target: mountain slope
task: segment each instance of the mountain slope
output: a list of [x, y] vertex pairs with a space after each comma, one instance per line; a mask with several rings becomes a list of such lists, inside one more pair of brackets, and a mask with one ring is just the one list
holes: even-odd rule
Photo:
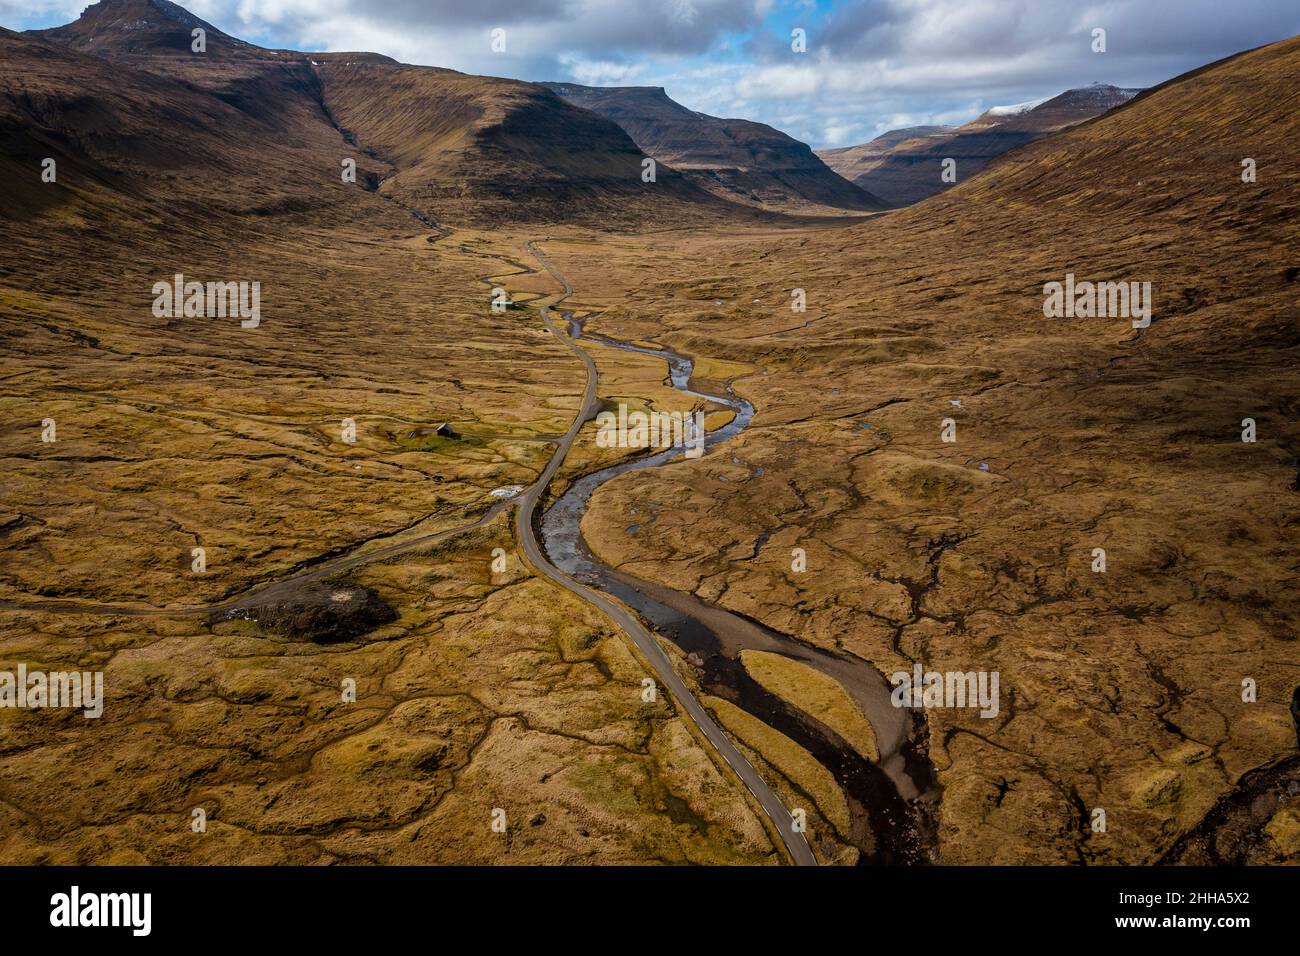
[[[876, 662], [882, 670], [999, 673], [1003, 710], [992, 720], [952, 706], [925, 710], [929, 748], [942, 784], [938, 845], [944, 864], [1156, 863], [1188, 832], [1224, 853], [1288, 853], [1291, 809], [1261, 789], [1250, 833], [1211, 811], [1251, 773], [1285, 792], [1295, 760], [1300, 517], [1300, 136], [1300, 37], [1182, 76], [1110, 113], [1027, 145], [929, 201], [857, 225], [725, 247], [718, 275], [699, 275], [700, 249], [675, 269], [665, 255], [657, 289], [639, 286], [638, 310], [657, 318], [640, 329], [683, 350], [762, 366], [747, 386], [764, 424], [737, 437], [728, 480], [745, 483], [745, 508], [700, 492], [708, 470], [665, 472], [608, 489], [586, 521], [621, 530], [629, 510], [659, 515], [632, 535], [607, 534], [604, 558], [682, 591], [700, 590], [774, 629]], [[1128, 316], [1045, 318], [1043, 287], [1072, 273], [1081, 281], [1151, 283], [1151, 325], [1135, 330]], [[785, 546], [802, 540], [820, 548], [819, 571], [790, 586]], [[747, 559], [722, 566], [695, 541], [732, 541]], [[810, 322], [792, 323], [784, 308], [793, 285], [806, 290]], [[1106, 810], [1107, 832], [1093, 832], [1094, 809]], [[1244, 158], [1256, 161], [1256, 181], [1242, 181]], [[1245, 418], [1257, 424], [1256, 442], [1242, 441]], [[1245, 678], [1258, 684], [1258, 698], [1242, 700]], [[767, 545], [772, 528], [789, 528], [790, 538]], [[945, 418], [955, 426], [954, 443], [941, 438]]]
[[[279, 126], [251, 117], [222, 99], [180, 81], [155, 76], [30, 35], [0, 30], [0, 198], [0, 216], [18, 219], [66, 206], [69, 215], [88, 215], [96, 209], [111, 221], [110, 206], [142, 217], [185, 215], [185, 210], [239, 214], [258, 209], [330, 203], [330, 184], [300, 175], [302, 167], [315, 163], [311, 137], [284, 140]], [[55, 160], [57, 175], [54, 183], [40, 182], [41, 162], [47, 158]]]
[[914, 144], [910, 141], [941, 138], [946, 140], [956, 127], [939, 125], [902, 128], [888, 131], [866, 143], [854, 146], [820, 150], [815, 152], [834, 172], [851, 181], [877, 167], [884, 157], [906, 142], [912, 150], [923, 149], [926, 144], [919, 143]]
[[205, 30], [210, 59], [224, 59], [258, 55], [261, 49], [232, 37], [169, 0], [99, 0], [86, 7], [79, 19], [63, 26], [33, 32], [77, 50], [114, 59], [154, 56], [165, 53], [192, 53], [192, 32], [196, 27]]
[[[1070, 90], [1041, 102], [991, 109], [967, 124], [944, 131], [923, 127], [917, 129], [933, 131], [895, 137], [892, 146], [887, 138], [909, 131], [892, 131], [865, 145], [819, 153], [834, 169], [883, 198], [899, 204], [910, 204], [947, 188], [941, 179], [941, 163], [948, 158], [955, 159], [958, 182], [969, 178], [998, 156], [1025, 144], [1093, 118], [1129, 101], [1141, 91], [1097, 84], [1091, 87]], [[876, 143], [888, 148], [869, 149]]]
[[820, 206], [859, 211], [880, 210], [888, 205], [859, 187], [847, 185], [806, 145], [765, 124], [739, 119], [722, 119], [689, 110], [668, 97], [664, 89], [656, 87], [590, 87], [569, 83], [544, 83], [567, 101], [616, 122], [645, 153], [669, 164], [705, 188], [725, 198], [778, 209], [797, 209]]
[[[244, 112], [289, 134], [316, 138], [322, 146], [336, 138], [319, 124], [318, 87], [306, 56], [294, 51], [268, 50], [234, 38], [168, 0], [101, 0], [85, 9], [79, 19], [66, 25], [30, 34], [115, 63], [174, 79], [181, 79], [209, 91]], [[206, 31], [204, 53], [192, 50], [191, 31], [197, 27]]]
[[745, 213], [740, 208], [719, 200], [664, 164], [657, 165], [655, 182], [642, 181], [644, 154], [618, 125], [570, 104], [539, 85], [509, 80], [471, 76], [443, 69], [346, 60], [335, 56], [317, 64], [326, 106], [335, 119], [358, 143], [394, 164], [397, 172], [382, 188], [419, 207], [487, 224], [524, 216], [555, 221], [599, 217], [605, 223]]
[[[309, 166], [334, 171], [346, 155], [371, 168], [369, 182], [386, 179], [383, 190], [436, 218], [485, 224], [507, 221], [577, 221], [608, 225], [752, 215], [742, 207], [724, 203], [661, 163], [654, 183], [641, 181], [643, 154], [618, 126], [571, 105], [536, 85], [433, 68], [404, 66], [378, 54], [324, 54], [265, 49], [233, 38], [167, 0], [99, 0], [70, 25], [29, 34], [140, 72], [193, 84], [317, 156]], [[199, 26], [207, 31], [205, 53], [191, 50], [190, 31]]]

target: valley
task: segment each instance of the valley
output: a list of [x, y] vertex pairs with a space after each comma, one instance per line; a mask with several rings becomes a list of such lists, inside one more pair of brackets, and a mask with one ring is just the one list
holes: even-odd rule
[[[874, 194], [775, 129], [689, 112], [655, 88], [522, 83], [359, 54], [266, 50], [207, 27], [211, 61], [194, 60], [187, 37], [197, 18], [164, 0], [103, 0], [68, 28], [0, 35], [0, 446], [7, 480], [0, 518], [0, 667], [103, 674], [103, 716], [0, 708], [0, 862], [55, 864], [1021, 865], [1294, 862], [1300, 852], [1300, 799], [1295, 790], [1300, 475], [1297, 119], [1288, 98], [1300, 80], [1297, 38], [1250, 50], [1079, 118], [1068, 102], [1022, 122], [1016, 149], [969, 147], [980, 168], [934, 196]], [[705, 422], [703, 453], [601, 440], [601, 414], [625, 410]], [[890, 674], [968, 675], [996, 706], [894, 705]], [[1074, 279], [1134, 285], [1133, 309], [1075, 309]], [[220, 286], [192, 302], [181, 277]]]

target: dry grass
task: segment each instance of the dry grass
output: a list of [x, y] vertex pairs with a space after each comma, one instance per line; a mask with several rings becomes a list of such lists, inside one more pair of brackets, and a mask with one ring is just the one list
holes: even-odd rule
[[789, 704], [820, 721], [840, 736], [865, 758], [872, 761], [879, 759], [874, 731], [870, 724], [844, 688], [835, 679], [823, 674], [811, 666], [774, 653], [744, 649], [739, 656], [746, 669], [763, 687]]

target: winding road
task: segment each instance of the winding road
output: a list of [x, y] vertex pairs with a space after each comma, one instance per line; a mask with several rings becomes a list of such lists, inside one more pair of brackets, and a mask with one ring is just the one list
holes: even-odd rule
[[562, 286], [564, 291], [553, 304], [541, 306], [541, 319], [550, 332], [584, 362], [588, 374], [581, 408], [538, 480], [517, 498], [516, 531], [523, 553], [538, 572], [602, 611], [626, 633], [655, 672], [661, 685], [669, 690], [682, 709], [749, 790], [773, 824], [796, 865], [815, 866], [817, 862], [804, 833], [793, 830], [793, 816], [747, 758], [734, 745], [679, 676], [661, 645], [639, 620], [623, 606], [568, 576], [549, 561], [539, 542], [533, 521], [538, 501], [565, 458], [581, 428], [597, 409], [598, 372], [592, 357], [554, 324], [550, 310], [573, 292], [567, 280], [530, 241], [524, 246]]
[[[549, 560], [540, 543], [534, 523], [539, 501], [566, 457], [583, 425], [594, 415], [597, 407], [598, 372], [591, 356], [554, 323], [550, 309], [573, 293], [569, 282], [529, 240], [524, 247], [564, 289], [554, 302], [539, 309], [544, 326], [585, 364], [587, 375], [581, 407], [538, 479], [516, 498], [497, 502], [474, 522], [367, 549], [373, 538], [336, 553], [321, 556], [279, 580], [251, 587], [241, 594], [216, 603], [194, 606], [152, 607], [91, 601], [43, 600], [0, 601], [0, 610], [19, 610], [55, 613], [160, 617], [183, 617], [233, 611], [259, 604], [307, 584], [371, 562], [428, 547], [432, 543], [488, 525], [502, 511], [516, 504], [516, 533], [525, 558], [542, 575], [603, 612], [625, 632], [683, 711], [749, 790], [775, 828], [791, 859], [798, 865], [816, 866], [816, 859], [804, 833], [794, 830], [794, 816], [708, 713], [676, 671], [666, 652], [637, 616], [620, 603], [572, 578]], [[448, 232], [412, 210], [417, 219], [446, 236]]]

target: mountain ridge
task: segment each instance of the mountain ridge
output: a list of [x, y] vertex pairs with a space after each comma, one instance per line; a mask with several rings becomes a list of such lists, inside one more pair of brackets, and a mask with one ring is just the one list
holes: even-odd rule
[[992, 107], [967, 123], [944, 132], [899, 138], [881, 145], [879, 141], [907, 130], [889, 131], [866, 144], [819, 151], [819, 155], [838, 173], [885, 199], [900, 205], [910, 205], [949, 187], [941, 178], [942, 161], [955, 159], [958, 181], [964, 180], [1012, 149], [1087, 121], [1122, 106], [1143, 91], [1137, 89], [1095, 84], [1067, 90], [1054, 96], [1013, 107]]
[[[574, 220], [609, 226], [722, 217], [752, 218], [754, 211], [722, 200], [690, 182], [666, 164], [659, 164], [654, 182], [642, 180], [644, 154], [618, 125], [574, 106], [537, 84], [401, 63], [376, 53], [315, 53], [266, 49], [231, 36], [167, 0], [99, 0], [68, 25], [22, 34], [26, 37], [207, 92], [288, 138], [306, 143], [320, 156], [315, 165], [336, 164], [354, 146], [384, 167], [367, 175], [367, 181], [436, 219], [474, 223]], [[205, 52], [192, 51], [190, 33], [196, 26], [208, 31]], [[585, 149], [574, 151], [564, 144], [582, 141]], [[452, 130], [446, 122], [450, 115], [462, 125]]]
[[541, 84], [571, 102], [617, 123], [646, 154], [667, 163], [715, 195], [768, 208], [785, 210], [824, 207], [860, 212], [879, 211], [889, 205], [857, 185], [844, 186], [844, 181], [808, 146], [769, 125], [745, 119], [724, 119], [690, 109], [670, 98], [663, 87], [592, 87], [574, 83], [548, 82]]

